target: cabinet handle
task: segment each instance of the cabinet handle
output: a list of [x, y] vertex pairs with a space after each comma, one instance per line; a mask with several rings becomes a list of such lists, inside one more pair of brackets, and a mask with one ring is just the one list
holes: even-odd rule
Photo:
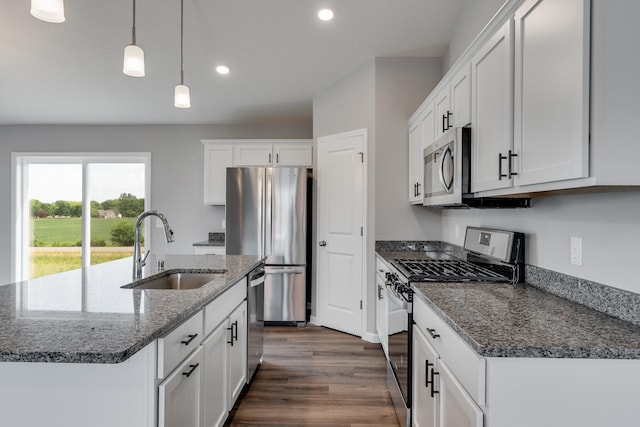
[[269, 164], [272, 163], [272, 155], [270, 152], [268, 155], [268, 162]]
[[233, 329], [232, 334], [232, 340], [238, 341], [238, 322], [237, 320], [233, 322], [232, 327]]
[[230, 341], [227, 341], [227, 344], [230, 344], [232, 346], [234, 345], [233, 328], [233, 324], [231, 324], [231, 326], [226, 329], [229, 331], [230, 331]]
[[382, 286], [381, 285], [377, 285], [378, 289], [378, 300], [382, 300], [383, 299], [382, 292], [381, 294], [382, 290]]
[[434, 365], [430, 363], [428, 359], [426, 359], [425, 362], [425, 371], [426, 369], [425, 376], [425, 388], [427, 388], [428, 389], [430, 384], [432, 384], [432, 379], [430, 382], [429, 377], [429, 367]]
[[426, 328], [426, 330], [430, 335], [433, 339], [441, 337], [440, 336], [440, 335], [436, 333], [436, 330], [431, 328]]
[[181, 343], [187, 346], [198, 336], [197, 332], [196, 334], [190, 334], [188, 335], [188, 339], [186, 340], [181, 341]]
[[191, 369], [187, 372], [182, 373], [182, 375], [186, 376], [187, 378], [191, 376], [189, 375], [192, 375], [194, 371], [198, 368], [199, 364], [199, 363], [194, 364], [196, 365], [189, 365], [189, 366]]
[[506, 160], [507, 158], [507, 156], [502, 156], [502, 155], [500, 152], [498, 157], [499, 163], [499, 180], [501, 180], [503, 178], [508, 177], [508, 175], [502, 173], [502, 160]]
[[508, 153], [509, 160], [508, 163], [508, 177], [511, 178], [512, 176], [516, 176], [519, 174], [515, 172], [512, 172], [512, 160], [513, 158], [518, 156], [519, 155], [511, 152], [513, 151], [509, 150]]
[[279, 163], [279, 153], [276, 153], [276, 163]]
[[419, 183], [416, 184], [417, 188], [417, 194], [415, 194], [419, 197], [421, 194], [420, 190], [421, 184]]
[[450, 122], [450, 121], [452, 114], [448, 109], [447, 112], [447, 128], [446, 128], [447, 130], [453, 127]]
[[446, 121], [447, 123], [447, 115], [443, 115], [442, 118], [442, 131], [443, 133], [447, 130], [446, 125], [447, 127]]
[[438, 372], [437, 373], [433, 367], [431, 370], [431, 378], [430, 382], [432, 386], [431, 389], [431, 396], [432, 398], [435, 397], [435, 394], [439, 394], [439, 390], [435, 390], [435, 384], [434, 379], [435, 381], [435, 376], [440, 374]]

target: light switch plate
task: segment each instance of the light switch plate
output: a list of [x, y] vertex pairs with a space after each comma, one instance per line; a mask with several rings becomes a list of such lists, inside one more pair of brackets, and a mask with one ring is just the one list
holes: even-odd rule
[[582, 244], [582, 237], [570, 237], [570, 256], [571, 264], [581, 266], [583, 265]]

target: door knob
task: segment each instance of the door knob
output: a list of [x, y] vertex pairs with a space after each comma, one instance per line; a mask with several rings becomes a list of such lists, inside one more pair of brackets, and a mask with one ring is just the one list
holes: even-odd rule
[[319, 246], [323, 247], [326, 246], [327, 242], [326, 244], [326, 241], [322, 240], [324, 241], [320, 241], [319, 244]]

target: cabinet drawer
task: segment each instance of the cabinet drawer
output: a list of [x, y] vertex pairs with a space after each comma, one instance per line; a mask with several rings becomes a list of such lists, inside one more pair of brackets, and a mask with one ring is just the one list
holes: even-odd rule
[[378, 274], [383, 279], [385, 279], [385, 275], [388, 271], [389, 273], [389, 268], [385, 262], [380, 256], [376, 256], [376, 274]]
[[450, 368], [458, 380], [472, 397], [478, 405], [483, 405], [485, 400], [485, 359], [481, 357], [470, 348], [455, 331], [442, 320], [420, 297], [416, 295], [414, 299], [413, 314], [414, 320], [418, 328], [424, 333], [428, 340]]
[[167, 375], [194, 350], [200, 345], [203, 337], [203, 313], [200, 311], [183, 323], [163, 338], [158, 339], [158, 378], [163, 378]]
[[204, 336], [208, 336], [229, 314], [237, 306], [247, 297], [247, 278], [245, 277], [239, 281], [210, 303], [204, 308]]

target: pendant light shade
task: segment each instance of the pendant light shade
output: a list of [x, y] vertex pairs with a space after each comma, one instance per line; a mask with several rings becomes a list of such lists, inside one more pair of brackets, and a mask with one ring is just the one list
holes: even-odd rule
[[175, 85], [175, 101], [174, 106], [180, 108], [190, 108], [190, 94], [189, 87], [183, 84]]
[[132, 43], [124, 49], [123, 73], [130, 76], [137, 77], [145, 76], [144, 50], [136, 45], [136, 0], [133, 0], [133, 13], [132, 36]]
[[138, 45], [132, 44], [125, 47], [124, 52], [124, 58], [123, 73], [130, 76], [137, 77], [141, 77], [145, 75], [144, 52]]
[[184, 29], [184, 0], [181, 0], [181, 25], [180, 48], [180, 58], [181, 63], [180, 68], [180, 84], [175, 87], [175, 98], [174, 103], [175, 107], [182, 108], [190, 108], [190, 92], [188, 87], [184, 83], [184, 60], [183, 51]]
[[30, 13], [35, 17], [43, 21], [54, 23], [61, 23], [65, 21], [64, 10], [64, 4], [63, 0], [31, 0], [31, 6]]

